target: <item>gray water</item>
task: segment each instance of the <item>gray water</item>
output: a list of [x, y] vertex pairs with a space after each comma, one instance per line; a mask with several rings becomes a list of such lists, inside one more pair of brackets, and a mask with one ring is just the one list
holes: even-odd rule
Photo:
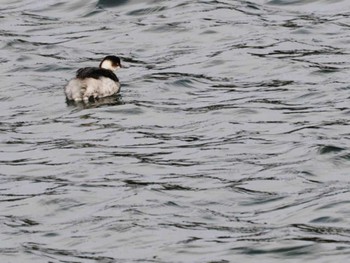
[[[0, 2], [0, 132], [1, 136], [0, 157], [0, 262], [222, 262], [346, 262], [350, 257], [350, 37], [350, 1], [344, 0], [195, 0], [139, 0], [82, 0], [72, 1], [6, 0]], [[120, 56], [124, 67], [116, 73], [123, 84], [120, 95], [91, 103], [67, 104], [62, 89], [79, 67], [97, 66], [103, 56], [112, 54]]]

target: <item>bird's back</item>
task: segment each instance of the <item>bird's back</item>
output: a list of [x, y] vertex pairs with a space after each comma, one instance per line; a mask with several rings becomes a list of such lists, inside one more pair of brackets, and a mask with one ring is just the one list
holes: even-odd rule
[[79, 80], [80, 79], [92, 78], [97, 79], [104, 77], [111, 79], [116, 82], [119, 82], [119, 80], [115, 74], [110, 70], [102, 68], [94, 67], [85, 67], [87, 68], [82, 68], [78, 70], [77, 69], [76, 76]]

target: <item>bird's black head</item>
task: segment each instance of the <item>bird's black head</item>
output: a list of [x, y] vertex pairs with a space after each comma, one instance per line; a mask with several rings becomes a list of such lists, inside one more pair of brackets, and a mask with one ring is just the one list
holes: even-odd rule
[[120, 58], [116, 56], [110, 55], [111, 56], [106, 56], [101, 62], [99, 66], [101, 68], [102, 68], [114, 71], [122, 67]]

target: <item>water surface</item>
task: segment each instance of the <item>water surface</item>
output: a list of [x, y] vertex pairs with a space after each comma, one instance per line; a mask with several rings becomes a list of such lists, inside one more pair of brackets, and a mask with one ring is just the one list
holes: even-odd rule
[[[133, 0], [67, 1], [7, 0], [1, 2], [0, 25], [0, 125], [1, 138], [0, 155], [0, 181], [1, 262], [311, 262], [340, 262], [348, 259], [350, 254], [350, 191], [349, 50], [350, 2], [343, 0], [171, 1]], [[98, 65], [100, 59], [109, 54], [120, 55], [125, 67], [117, 73], [123, 85], [120, 95], [93, 103], [67, 104], [62, 89], [79, 67]]]

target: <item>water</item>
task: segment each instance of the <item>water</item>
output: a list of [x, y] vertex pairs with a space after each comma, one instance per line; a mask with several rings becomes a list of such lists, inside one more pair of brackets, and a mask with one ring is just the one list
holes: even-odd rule
[[[1, 195], [0, 210], [0, 262], [275, 262], [344, 262], [350, 257], [350, 178], [349, 81], [350, 1], [336, 0], [174, 1], [130, 0], [71, 1], [1, 0], [0, 11], [0, 115], [1, 131], [0, 164]], [[97, 65], [102, 57], [110, 54], [121, 56], [125, 68], [116, 73], [122, 82], [122, 90], [119, 96], [87, 104], [67, 104], [62, 89], [79, 67]]]

